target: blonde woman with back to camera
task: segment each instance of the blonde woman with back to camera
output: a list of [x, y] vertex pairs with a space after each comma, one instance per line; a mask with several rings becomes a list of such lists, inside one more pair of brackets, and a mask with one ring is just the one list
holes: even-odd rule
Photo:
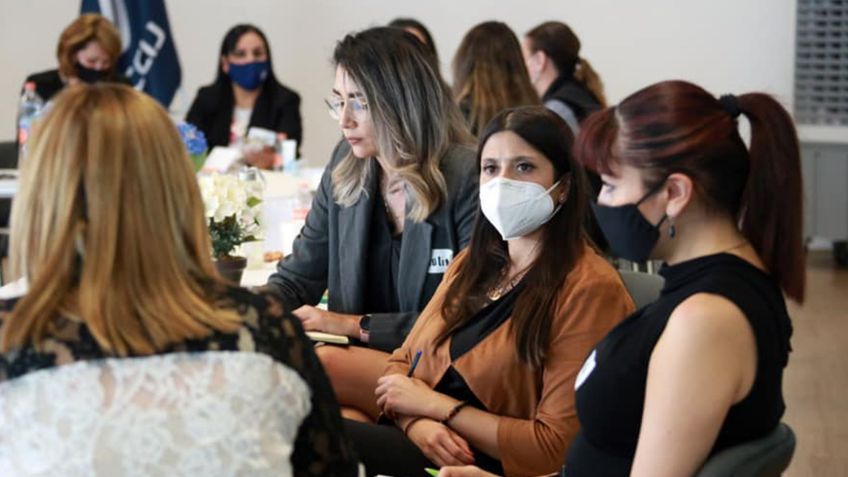
[[357, 465], [343, 434], [338, 409], [325, 374], [299, 324], [275, 298], [227, 285], [215, 272], [200, 193], [187, 153], [169, 116], [153, 99], [126, 86], [73, 86], [61, 93], [33, 137], [29, 154], [22, 166], [20, 192], [13, 205], [11, 249], [12, 273], [19, 277], [17, 294], [6, 288], [0, 307], [0, 419], [5, 424], [0, 439], [0, 472], [4, 475], [214, 475], [356, 475]]

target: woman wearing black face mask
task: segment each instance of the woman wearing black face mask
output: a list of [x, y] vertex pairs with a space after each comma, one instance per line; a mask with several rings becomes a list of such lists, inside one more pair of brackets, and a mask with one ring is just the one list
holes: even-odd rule
[[[593, 209], [614, 254], [635, 261], [663, 259], [666, 283], [659, 299], [628, 317], [602, 340], [587, 358], [575, 381], [577, 413], [581, 428], [571, 446], [561, 475], [566, 477], [659, 476], [694, 475], [708, 457], [724, 449], [769, 435], [777, 426], [785, 409], [781, 390], [782, 374], [788, 359], [792, 329], [782, 293], [800, 303], [804, 299], [805, 275], [802, 242], [802, 196], [799, 145], [790, 115], [769, 96], [758, 93], [716, 98], [697, 86], [680, 80], [653, 84], [625, 99], [621, 104], [589, 116], [576, 140], [577, 159], [601, 173], [605, 184]], [[492, 477], [473, 467], [441, 468], [440, 477]], [[737, 116], [744, 114], [751, 124], [751, 147], [747, 149], [737, 130]]]
[[[782, 293], [800, 303], [804, 299], [805, 275], [802, 241], [802, 191], [798, 139], [789, 115], [775, 100], [761, 93], [716, 98], [691, 83], [671, 81], [656, 84], [633, 94], [616, 107], [597, 112], [584, 123], [575, 147], [578, 158], [601, 174], [604, 184], [593, 211], [615, 254], [631, 260], [657, 259], [667, 263], [661, 272], [667, 282], [658, 300], [633, 314], [609, 334], [589, 356], [577, 381], [577, 409], [582, 428], [567, 456], [564, 473], [568, 477], [633, 475], [638, 476], [693, 475], [708, 457], [731, 446], [764, 437], [776, 429], [785, 408], [781, 389], [782, 375], [788, 359], [792, 329]], [[751, 146], [747, 149], [738, 132], [737, 116], [744, 115], [751, 123]]]
[[121, 37], [114, 25], [101, 15], [91, 13], [81, 15], [64, 29], [60, 37], [57, 49], [58, 68], [34, 74], [27, 77], [25, 84], [33, 81], [38, 95], [46, 102], [67, 85], [81, 83], [93, 83], [99, 81], [112, 81], [130, 84], [129, 80], [116, 71], [117, 62], [122, 50]]
[[[299, 95], [279, 82], [274, 74], [268, 42], [263, 32], [253, 25], [243, 24], [231, 28], [225, 36], [221, 46], [215, 83], [200, 89], [185, 119], [204, 132], [210, 146], [242, 146], [250, 128], [257, 127], [275, 132], [279, 139], [291, 139], [301, 143], [302, 133]], [[274, 167], [275, 153], [271, 146], [262, 149], [245, 151], [245, 159], [249, 164], [264, 168]]]

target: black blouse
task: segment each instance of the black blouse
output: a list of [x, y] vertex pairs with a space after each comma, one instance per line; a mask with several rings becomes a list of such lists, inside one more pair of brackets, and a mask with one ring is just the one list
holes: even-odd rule
[[[237, 351], [263, 353], [297, 372], [309, 386], [311, 393], [311, 411], [301, 424], [291, 459], [294, 476], [357, 476], [358, 463], [352, 446], [344, 434], [339, 409], [329, 382], [309, 340], [305, 335], [299, 321], [286, 312], [278, 300], [268, 294], [257, 295], [241, 288], [216, 287], [212, 291], [220, 307], [235, 310], [243, 319], [242, 329], [230, 333], [213, 331], [207, 338], [183, 342], [172, 346], [163, 352]], [[31, 372], [77, 361], [102, 359], [112, 357], [99, 346], [84, 323], [58, 316], [54, 320], [53, 331], [39, 351], [30, 345], [0, 356], [0, 382], [17, 378]], [[0, 301], [0, 328], [15, 304], [16, 300]]]
[[[482, 309], [469, 322], [459, 329], [451, 336], [450, 349], [451, 360], [455, 361], [474, 347], [507, 321], [512, 315], [517, 299], [525, 286], [522, 280], [508, 292]], [[488, 410], [468, 386], [462, 375], [451, 365], [434, 389], [438, 392], [448, 395], [456, 399], [467, 402], [469, 406], [486, 411]], [[500, 476], [504, 473], [500, 462], [472, 446], [476, 466]]]
[[586, 363], [594, 362], [594, 370], [585, 365], [581, 375], [590, 372], [583, 382], [578, 376], [576, 402], [581, 429], [569, 451], [564, 472], [568, 477], [629, 475], [639, 438], [650, 356], [674, 309], [687, 298], [698, 293], [708, 293], [721, 296], [731, 301], [744, 313], [754, 332], [757, 349], [757, 371], [751, 391], [742, 401], [730, 407], [710, 455], [731, 446], [766, 436], [777, 427], [785, 408], [782, 393], [782, 378], [790, 350], [791, 324], [780, 289], [769, 275], [738, 257], [730, 254], [718, 254], [699, 258], [661, 269], [660, 274], [667, 280], [659, 299], [626, 319], [609, 333], [590, 356]]
[[368, 266], [367, 272], [370, 276], [367, 280], [368, 285], [365, 297], [365, 309], [370, 313], [395, 313], [400, 311], [398, 288], [398, 275], [403, 234], [393, 235], [387, 209], [382, 198], [374, 201], [371, 223], [370, 238], [367, 254]]

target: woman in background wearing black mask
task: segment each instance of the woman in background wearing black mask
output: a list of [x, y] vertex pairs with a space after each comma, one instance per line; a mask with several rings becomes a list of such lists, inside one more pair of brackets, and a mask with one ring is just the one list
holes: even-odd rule
[[58, 69], [53, 69], [28, 76], [25, 83], [33, 82], [37, 93], [43, 101], [47, 102], [68, 84], [89, 83], [100, 81], [113, 81], [129, 84], [129, 80], [116, 71], [118, 59], [122, 51], [121, 35], [110, 21], [99, 14], [89, 13], [80, 15], [61, 34], [57, 48]]
[[[302, 139], [302, 130], [299, 95], [279, 82], [274, 72], [268, 42], [263, 32], [253, 25], [239, 24], [230, 29], [225, 36], [219, 54], [216, 80], [210, 85], [200, 88], [186, 117], [186, 121], [195, 125], [205, 134], [210, 147], [219, 146], [241, 147], [250, 129], [255, 127], [273, 131], [280, 140], [290, 139], [296, 140], [299, 146]], [[258, 150], [250, 149], [245, 151], [245, 162], [258, 167], [270, 168], [276, 165], [274, 148], [269, 145]]]

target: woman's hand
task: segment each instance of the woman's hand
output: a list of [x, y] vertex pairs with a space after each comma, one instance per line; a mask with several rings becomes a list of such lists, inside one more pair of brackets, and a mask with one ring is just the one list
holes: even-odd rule
[[459, 467], [455, 466], [441, 467], [438, 474], [439, 477], [499, 477], [474, 466], [463, 466]]
[[464, 439], [446, 426], [438, 422], [427, 419], [421, 419], [411, 423], [406, 430], [408, 438], [419, 448], [426, 457], [439, 467], [453, 465], [459, 466], [473, 464], [474, 458], [469, 445]]
[[343, 314], [331, 312], [317, 308], [312, 306], [304, 305], [291, 313], [300, 320], [303, 326], [306, 331], [318, 331], [352, 337], [359, 338], [359, 324], [360, 316]]
[[411, 378], [398, 374], [391, 374], [378, 379], [375, 394], [377, 398], [377, 404], [388, 417], [400, 414], [410, 416], [422, 416], [438, 421], [446, 417], [448, 413], [459, 401], [433, 390], [425, 383], [419, 379]]
[[271, 169], [274, 167], [276, 158], [276, 151], [271, 147], [266, 146], [258, 150], [247, 150], [244, 152], [245, 162], [249, 165], [262, 169]]

